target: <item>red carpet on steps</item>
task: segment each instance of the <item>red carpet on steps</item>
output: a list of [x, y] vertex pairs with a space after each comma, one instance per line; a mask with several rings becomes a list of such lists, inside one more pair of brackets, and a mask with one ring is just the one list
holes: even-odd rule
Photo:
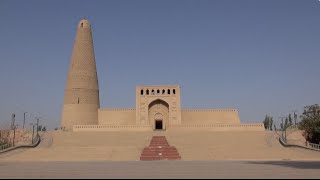
[[181, 158], [177, 150], [174, 146], [170, 146], [167, 141], [165, 136], [153, 136], [149, 146], [144, 148], [141, 154], [140, 159], [141, 160], [149, 161], [156, 160], [180, 160]]

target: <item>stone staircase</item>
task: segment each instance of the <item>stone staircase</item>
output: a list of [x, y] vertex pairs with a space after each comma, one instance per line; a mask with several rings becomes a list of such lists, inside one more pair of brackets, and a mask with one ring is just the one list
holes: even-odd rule
[[171, 146], [169, 145], [165, 136], [153, 136], [152, 138], [149, 146], [144, 148], [141, 154], [140, 159], [140, 160], [144, 161], [161, 160], [180, 160], [181, 158], [177, 150], [174, 146]]
[[278, 135], [273, 132], [266, 131], [260, 132], [236, 132], [188, 131], [166, 131], [144, 132], [79, 132], [73, 133], [56, 131], [46, 132], [46, 136], [42, 136], [42, 144], [32, 149], [18, 150], [8, 154], [0, 155], [0, 161], [77, 161], [131, 161], [174, 160], [194, 161], [205, 160], [289, 160], [320, 160], [320, 154], [316, 151], [312, 151], [300, 148], [287, 148], [282, 146], [279, 142]]

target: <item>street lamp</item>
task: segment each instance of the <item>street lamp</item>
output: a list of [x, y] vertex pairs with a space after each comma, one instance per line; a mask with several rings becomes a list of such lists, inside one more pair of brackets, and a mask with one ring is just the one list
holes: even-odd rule
[[23, 130], [25, 125], [26, 113], [28, 112], [24, 112], [24, 116], [23, 125]]
[[39, 123], [39, 118], [37, 116], [36, 120], [37, 118], [37, 125], [36, 123], [37, 127], [37, 137], [38, 135]]
[[283, 122], [283, 117], [284, 119], [283, 115], [281, 118], [280, 116], [281, 122], [281, 126], [283, 126], [279, 128], [281, 128], [281, 132], [282, 140], [284, 138], [284, 134], [283, 134], [285, 127], [284, 123]]
[[13, 146], [15, 146], [15, 133], [16, 129], [18, 126], [19, 125], [14, 125], [13, 128], [14, 132], [13, 139]]
[[32, 143], [33, 145], [33, 140], [34, 132], [34, 128], [35, 124], [31, 123], [29, 124], [33, 127], [32, 136], [31, 141], [32, 139]]

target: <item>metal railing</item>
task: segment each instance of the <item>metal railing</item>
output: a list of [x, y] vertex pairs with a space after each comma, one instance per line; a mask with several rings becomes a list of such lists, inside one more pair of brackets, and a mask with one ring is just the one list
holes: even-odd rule
[[287, 143], [287, 136], [294, 132], [295, 131], [299, 129], [299, 125], [295, 125], [293, 124], [289, 126], [284, 129], [281, 130], [281, 132], [282, 140]]
[[8, 148], [12, 147], [12, 144], [11, 143], [7, 143], [5, 144], [0, 146], [0, 151], [1, 151]]
[[35, 136], [31, 138], [31, 140], [30, 144], [24, 145], [23, 144], [21, 145], [13, 144], [13, 140], [8, 142], [7, 143], [0, 146], [0, 154], [5, 153], [12, 150], [20, 148], [33, 148], [40, 144], [41, 138], [39, 134], [36, 134]]
[[307, 142], [307, 145], [305, 146], [315, 149], [319, 149], [320, 151], [320, 144], [316, 144]]
[[298, 125], [292, 125], [288, 127], [283, 131], [282, 130], [281, 136], [279, 133], [279, 138], [280, 142], [287, 144], [285, 145], [294, 146], [303, 147], [305, 148], [312, 149], [320, 151], [320, 144], [316, 144], [305, 141], [305, 143], [298, 140], [288, 140], [287, 138], [288, 134], [292, 133], [294, 131], [298, 130]]
[[37, 134], [32, 140], [32, 144], [30, 145], [36, 144], [40, 138], [41, 137]]

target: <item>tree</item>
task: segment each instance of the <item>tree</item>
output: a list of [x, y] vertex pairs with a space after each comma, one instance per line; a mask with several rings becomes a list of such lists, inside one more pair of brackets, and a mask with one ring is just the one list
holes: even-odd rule
[[42, 125], [39, 125], [38, 127], [38, 131], [41, 131], [42, 129]]
[[274, 124], [274, 131], [277, 131], [276, 124]]
[[266, 130], [272, 130], [273, 124], [273, 117], [266, 115], [266, 116], [263, 122], [264, 126]]
[[303, 130], [304, 130], [305, 134], [306, 140], [312, 143], [320, 143], [320, 108], [318, 104], [313, 104], [315, 105], [306, 106], [305, 105], [304, 110], [301, 116], [300, 128]]
[[296, 126], [297, 124], [297, 115], [295, 111], [294, 113], [294, 120]]
[[271, 130], [272, 132], [273, 128], [272, 130], [273, 124], [273, 117], [269, 117], [269, 130]]
[[269, 119], [268, 115], [266, 115], [264, 120], [263, 123], [266, 130], [268, 129], [269, 125], [270, 121], [269, 123]]
[[292, 125], [292, 118], [290, 113], [288, 117], [289, 126]]
[[287, 116], [285, 119], [284, 128], [287, 129], [289, 125], [288, 123], [289, 119]]
[[42, 129], [42, 131], [46, 131], [46, 127], [44, 126]]

